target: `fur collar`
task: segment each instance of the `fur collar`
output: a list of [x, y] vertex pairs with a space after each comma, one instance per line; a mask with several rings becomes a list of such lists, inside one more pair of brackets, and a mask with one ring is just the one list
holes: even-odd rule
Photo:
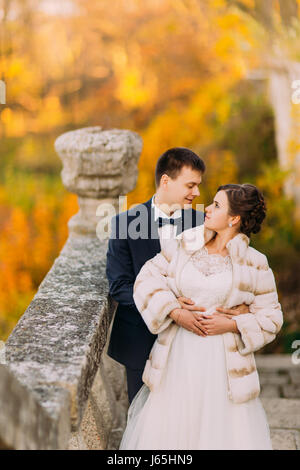
[[[216, 232], [207, 228], [202, 223], [202, 225], [191, 228], [184, 231], [175, 237], [176, 239], [181, 241], [181, 245], [184, 250], [188, 253], [192, 253], [200, 249], [210, 240], [215, 236]], [[229, 241], [226, 246], [231, 256], [240, 258], [244, 258], [245, 255], [250, 242], [249, 236], [248, 238], [244, 233], [239, 233]]]

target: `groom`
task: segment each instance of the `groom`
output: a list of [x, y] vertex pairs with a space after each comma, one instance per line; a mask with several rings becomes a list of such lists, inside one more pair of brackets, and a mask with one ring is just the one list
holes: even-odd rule
[[[155, 171], [156, 193], [151, 199], [129, 210], [118, 214], [111, 221], [111, 234], [108, 246], [106, 272], [109, 283], [109, 293], [118, 303], [112, 328], [107, 353], [111, 357], [126, 367], [128, 394], [130, 403], [142, 385], [142, 376], [146, 361], [157, 335], [153, 335], [148, 329], [133, 300], [133, 287], [136, 277], [143, 265], [161, 251], [160, 237], [172, 238], [187, 229], [204, 223], [204, 213], [193, 209], [191, 205], [194, 198], [200, 195], [199, 188], [205, 168], [203, 160], [191, 150], [179, 146], [168, 150], [160, 156], [157, 162]], [[191, 322], [195, 323], [198, 317], [192, 310], [201, 311], [201, 307], [186, 305], [182, 296], [181, 306], [190, 310], [185, 313], [186, 319], [186, 328], [190, 329]], [[139, 227], [139, 233], [132, 229]]]

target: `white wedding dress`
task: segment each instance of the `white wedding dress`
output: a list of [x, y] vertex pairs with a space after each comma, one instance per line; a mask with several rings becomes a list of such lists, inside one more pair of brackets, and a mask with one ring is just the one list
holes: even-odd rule
[[[199, 336], [179, 326], [172, 344], [160, 385], [155, 391], [150, 392], [149, 388], [144, 384], [134, 398], [128, 410], [127, 425], [119, 449], [124, 450], [146, 449], [157, 450], [196, 450], [200, 449], [221, 450], [233, 449], [252, 450], [261, 449], [272, 450], [269, 428], [266, 415], [259, 397], [238, 405], [229, 400], [227, 389], [227, 378], [223, 335]], [[183, 295], [192, 299], [199, 305], [206, 308], [206, 314], [212, 314], [225, 300], [230, 290], [232, 282], [232, 268], [230, 256], [223, 257], [216, 254], [209, 254], [205, 247], [192, 255], [182, 272], [180, 287]]]

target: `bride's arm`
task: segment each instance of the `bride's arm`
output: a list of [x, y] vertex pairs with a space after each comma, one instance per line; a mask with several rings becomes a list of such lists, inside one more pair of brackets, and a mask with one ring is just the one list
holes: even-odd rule
[[133, 289], [133, 297], [137, 308], [141, 314], [148, 328], [153, 334], [157, 334], [167, 328], [173, 320], [169, 315], [171, 311], [177, 308], [182, 308], [175, 294], [171, 289], [167, 281], [167, 275], [169, 262], [162, 251], [145, 263], [138, 274], [135, 281]]
[[268, 264], [266, 256], [265, 258], [265, 264], [262, 268], [258, 270], [258, 275], [257, 286], [253, 303], [249, 307], [250, 314], [237, 315], [232, 318], [236, 323], [239, 331], [241, 340], [238, 346], [239, 352], [244, 355], [258, 350], [267, 344], [273, 341], [283, 325], [283, 315], [278, 298], [274, 275]]

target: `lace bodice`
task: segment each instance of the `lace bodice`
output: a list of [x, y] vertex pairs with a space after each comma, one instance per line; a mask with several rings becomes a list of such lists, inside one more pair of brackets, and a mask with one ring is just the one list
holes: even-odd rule
[[204, 275], [207, 276], [225, 271], [231, 271], [232, 267], [231, 259], [229, 255], [223, 257], [218, 254], [209, 254], [207, 249], [208, 248], [204, 247], [200, 250], [199, 250], [192, 255], [191, 260], [196, 268]]
[[[230, 256], [223, 257], [218, 254], [209, 254], [207, 249], [204, 247], [192, 255], [183, 269], [180, 281], [180, 288], [183, 295], [193, 299], [197, 304], [214, 311], [214, 306], [220, 306], [225, 300], [231, 288], [232, 282], [232, 264]], [[207, 314], [212, 313], [207, 310]]]

